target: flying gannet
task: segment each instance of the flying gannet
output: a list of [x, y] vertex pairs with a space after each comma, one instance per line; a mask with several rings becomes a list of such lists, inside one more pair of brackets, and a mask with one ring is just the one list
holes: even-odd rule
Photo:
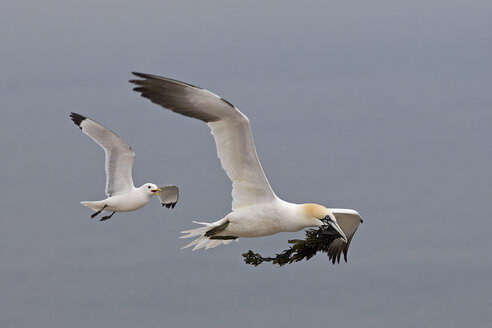
[[228, 101], [205, 89], [164, 77], [134, 72], [133, 74], [142, 79], [129, 81], [138, 86], [133, 89], [152, 102], [177, 113], [204, 121], [210, 128], [215, 140], [218, 156], [225, 171], [232, 183], [232, 211], [223, 218], [213, 223], [194, 222], [205, 226], [181, 232], [187, 234], [180, 238], [199, 237], [184, 247], [194, 246], [193, 251], [202, 248], [208, 249], [236, 240], [240, 237], [248, 238], [265, 236], [283, 232], [294, 232], [309, 227], [332, 227], [340, 236], [329, 245], [333, 255], [339, 257], [342, 252], [346, 255], [351, 240], [362, 219], [357, 211], [349, 209], [339, 209], [329, 208], [316, 204], [297, 204], [286, 202], [275, 195], [269, 184], [258, 159], [251, 133], [249, 119]]
[[152, 183], [147, 183], [138, 188], [135, 188], [132, 177], [132, 169], [135, 157], [135, 154], [129, 145], [115, 133], [89, 118], [76, 113], [71, 113], [70, 116], [74, 123], [87, 135], [91, 138], [104, 149], [106, 158], [105, 162], [106, 182], [106, 199], [98, 201], [82, 201], [81, 204], [90, 208], [96, 212], [91, 215], [91, 219], [95, 217], [103, 211], [112, 211], [112, 215], [103, 216], [100, 221], [108, 220], [113, 216], [115, 212], [122, 212], [133, 211], [145, 206], [153, 195], [157, 195], [161, 202], [162, 206], [170, 207], [174, 208], [178, 200], [178, 188], [175, 186], [167, 186], [159, 187]]

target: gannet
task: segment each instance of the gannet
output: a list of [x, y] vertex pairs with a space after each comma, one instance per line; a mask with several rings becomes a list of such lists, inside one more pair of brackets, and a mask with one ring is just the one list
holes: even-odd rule
[[107, 198], [99, 201], [82, 201], [81, 204], [90, 208], [96, 212], [91, 215], [91, 219], [95, 217], [103, 211], [112, 211], [112, 215], [103, 216], [100, 221], [108, 220], [117, 212], [122, 212], [133, 211], [145, 206], [153, 195], [157, 195], [161, 202], [162, 206], [174, 208], [178, 200], [178, 188], [175, 186], [167, 186], [159, 187], [155, 184], [151, 183], [146, 183], [139, 188], [135, 188], [132, 177], [132, 169], [135, 157], [135, 154], [129, 145], [115, 133], [89, 118], [76, 113], [71, 113], [70, 116], [74, 123], [87, 135], [91, 138], [104, 149], [105, 153], [106, 191]]
[[362, 219], [356, 210], [329, 208], [316, 204], [296, 204], [285, 201], [276, 196], [269, 184], [258, 159], [251, 133], [249, 119], [228, 101], [209, 91], [180, 81], [153, 75], [133, 72], [139, 79], [129, 81], [138, 86], [133, 89], [152, 102], [177, 113], [204, 121], [210, 128], [215, 140], [218, 156], [227, 175], [232, 182], [232, 211], [221, 219], [212, 223], [194, 222], [205, 226], [181, 232], [187, 234], [180, 238], [199, 237], [182, 248], [194, 246], [193, 250], [213, 248], [221, 244], [227, 244], [241, 237], [247, 238], [267, 236], [281, 232], [294, 232], [309, 227], [321, 227], [330, 225], [340, 236], [331, 244], [330, 249], [335, 256], [339, 256], [342, 252], [346, 253], [352, 238]]

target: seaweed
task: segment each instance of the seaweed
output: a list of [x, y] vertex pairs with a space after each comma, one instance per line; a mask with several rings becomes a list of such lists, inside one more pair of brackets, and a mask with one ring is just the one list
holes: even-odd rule
[[264, 257], [261, 255], [250, 250], [242, 255], [246, 264], [257, 266], [264, 262], [272, 262], [272, 264], [281, 266], [304, 260], [309, 260], [319, 252], [327, 253], [330, 260], [335, 264], [336, 257], [340, 258], [339, 253], [334, 255], [333, 250], [329, 253], [330, 246], [334, 240], [340, 236], [338, 234], [333, 228], [324, 226], [318, 229], [312, 229], [306, 230], [306, 236], [304, 240], [298, 239], [289, 240], [288, 243], [292, 245], [287, 249], [278, 254], [274, 257]]

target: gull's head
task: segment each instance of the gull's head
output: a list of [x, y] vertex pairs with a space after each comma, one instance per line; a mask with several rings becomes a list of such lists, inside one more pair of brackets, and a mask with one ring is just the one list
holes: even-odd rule
[[328, 228], [330, 226], [336, 231], [345, 242], [347, 242], [347, 238], [345, 234], [338, 224], [335, 215], [327, 208], [321, 205], [315, 204], [301, 204], [301, 211], [306, 220], [313, 226], [324, 227]]
[[156, 185], [151, 183], [147, 183], [140, 187], [142, 189], [150, 194], [150, 196], [154, 195], [158, 195], [157, 192], [162, 190]]

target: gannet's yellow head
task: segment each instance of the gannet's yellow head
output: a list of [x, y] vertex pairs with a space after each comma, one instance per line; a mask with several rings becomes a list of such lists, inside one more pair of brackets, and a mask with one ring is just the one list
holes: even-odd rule
[[306, 203], [308, 204], [302, 204], [301, 210], [305, 216], [315, 218], [321, 221], [323, 219], [327, 216], [332, 217], [334, 218], [333, 214], [325, 207], [321, 205], [310, 203]]
[[313, 223], [313, 226], [326, 227], [331, 226], [342, 238], [347, 243], [347, 239], [345, 234], [338, 224], [335, 215], [327, 208], [321, 205], [309, 203], [307, 204], [301, 204], [301, 211], [305, 217]]

